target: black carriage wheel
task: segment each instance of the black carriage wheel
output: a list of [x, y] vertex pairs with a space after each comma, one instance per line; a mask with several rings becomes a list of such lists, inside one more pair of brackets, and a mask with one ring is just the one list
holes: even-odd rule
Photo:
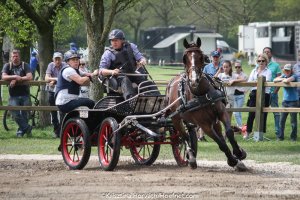
[[[169, 130], [172, 144], [171, 144], [174, 157], [179, 167], [180, 166], [186, 166], [188, 165], [188, 161], [186, 157], [187, 146], [184, 140], [177, 130], [175, 130], [172, 126]], [[188, 132], [189, 132], [190, 146], [194, 153], [195, 157], [197, 156], [197, 137], [196, 132], [194, 128], [190, 128]]]
[[3, 116], [3, 125], [5, 130], [8, 131], [9, 131], [9, 127], [8, 126], [7, 121], [10, 115], [8, 110], [5, 110]]
[[133, 139], [134, 143], [131, 147], [130, 145], [130, 150], [132, 157], [134, 160], [136, 164], [143, 165], [151, 165], [154, 163], [158, 156], [160, 151], [160, 144], [152, 144], [158, 142], [159, 142], [159, 138], [150, 136], [144, 132], [141, 131], [140, 134], [136, 135]]
[[118, 124], [116, 120], [111, 117], [107, 117], [109, 118], [104, 119], [99, 130], [98, 137], [98, 155], [100, 164], [102, 169], [106, 171], [113, 171], [116, 166], [119, 160], [120, 153], [121, 139], [121, 135], [118, 133], [113, 134], [116, 129], [118, 128]]
[[90, 157], [91, 151], [91, 142], [89, 136], [89, 132], [88, 128], [86, 124], [82, 119], [76, 118], [71, 118], [64, 124], [61, 137], [61, 151], [64, 161], [69, 168], [73, 170], [79, 169], [83, 169], [87, 163]]

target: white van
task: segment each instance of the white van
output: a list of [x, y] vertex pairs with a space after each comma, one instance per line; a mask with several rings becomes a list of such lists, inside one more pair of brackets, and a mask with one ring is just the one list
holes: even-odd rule
[[232, 49], [227, 43], [228, 42], [226, 42], [222, 40], [216, 40], [217, 44], [217, 49], [221, 49], [222, 50], [221, 53], [221, 59], [222, 61], [227, 60], [231, 61], [234, 60], [234, 53]]

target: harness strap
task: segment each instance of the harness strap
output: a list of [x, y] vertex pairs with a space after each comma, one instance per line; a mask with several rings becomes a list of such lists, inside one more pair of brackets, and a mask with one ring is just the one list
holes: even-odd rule
[[178, 95], [181, 99], [181, 103], [183, 106], [186, 105], [187, 102], [186, 98], [186, 94], [185, 87], [184, 88], [186, 81], [186, 75], [185, 73], [180, 75], [181, 77], [181, 81], [179, 81], [178, 86], [179, 86]]
[[[182, 104], [178, 108], [174, 114], [174, 115], [178, 113], [184, 113], [188, 111], [192, 111], [211, 105], [214, 109], [215, 107], [214, 106], [217, 101], [226, 101], [226, 97], [225, 93], [220, 90], [211, 90], [207, 93], [203, 95], [199, 96], [194, 95], [194, 96], [191, 100], [187, 101], [186, 96], [185, 86], [186, 82], [186, 74], [181, 74], [181, 81], [179, 81], [178, 86], [178, 95], [181, 99], [180, 104]], [[213, 110], [216, 112], [218, 110]]]

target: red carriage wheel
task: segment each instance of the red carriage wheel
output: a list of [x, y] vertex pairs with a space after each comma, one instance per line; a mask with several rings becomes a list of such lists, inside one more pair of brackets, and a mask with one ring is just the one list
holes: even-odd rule
[[[171, 140], [171, 144], [174, 157], [179, 167], [180, 166], [186, 166], [188, 165], [188, 161], [186, 157], [187, 147], [185, 141], [182, 136], [180, 136], [179, 132], [172, 127], [169, 129]], [[196, 158], [197, 152], [197, 137], [196, 132], [194, 128], [190, 128], [189, 132], [190, 146], [194, 153]]]
[[120, 154], [121, 139], [121, 135], [118, 133], [113, 134], [115, 133], [113, 132], [118, 128], [118, 124], [116, 120], [111, 117], [107, 117], [109, 118], [104, 119], [99, 130], [98, 137], [98, 155], [100, 164], [102, 168], [106, 171], [113, 171], [116, 166], [118, 162]]
[[143, 165], [150, 165], [154, 163], [158, 156], [160, 151], [160, 144], [155, 143], [159, 142], [159, 138], [150, 136], [144, 132], [140, 131], [134, 138], [131, 139], [135, 142], [130, 147], [130, 151], [133, 158], [136, 164]]
[[72, 119], [67, 120], [63, 128], [61, 138], [61, 151], [64, 161], [69, 168], [74, 170], [76, 169], [80, 169], [84, 168], [88, 161], [90, 156], [91, 150], [91, 143], [89, 137], [89, 132], [88, 128], [86, 124], [82, 119], [78, 118], [70, 118]]

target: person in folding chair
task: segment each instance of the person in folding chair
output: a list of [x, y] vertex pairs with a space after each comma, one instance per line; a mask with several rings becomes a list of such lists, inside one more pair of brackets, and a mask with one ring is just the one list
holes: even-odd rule
[[[143, 82], [147, 80], [147, 76], [131, 76], [125, 74], [147, 74], [147, 70], [143, 67], [146, 65], [146, 60], [135, 44], [127, 42], [125, 39], [125, 35], [123, 31], [119, 29], [113, 29], [109, 34], [109, 41], [111, 46], [106, 48], [101, 58], [99, 69], [99, 74], [100, 78], [105, 84], [109, 84], [109, 87], [116, 91], [120, 88], [123, 96], [125, 100], [129, 99], [137, 94], [137, 92], [132, 85], [132, 83], [136, 83], [138, 85]], [[152, 86], [147, 88], [146, 90], [157, 90], [157, 92], [152, 92], [152, 95], [159, 94], [158, 90], [156, 86]], [[145, 82], [144, 86], [148, 86], [154, 84], [150, 82]]]

